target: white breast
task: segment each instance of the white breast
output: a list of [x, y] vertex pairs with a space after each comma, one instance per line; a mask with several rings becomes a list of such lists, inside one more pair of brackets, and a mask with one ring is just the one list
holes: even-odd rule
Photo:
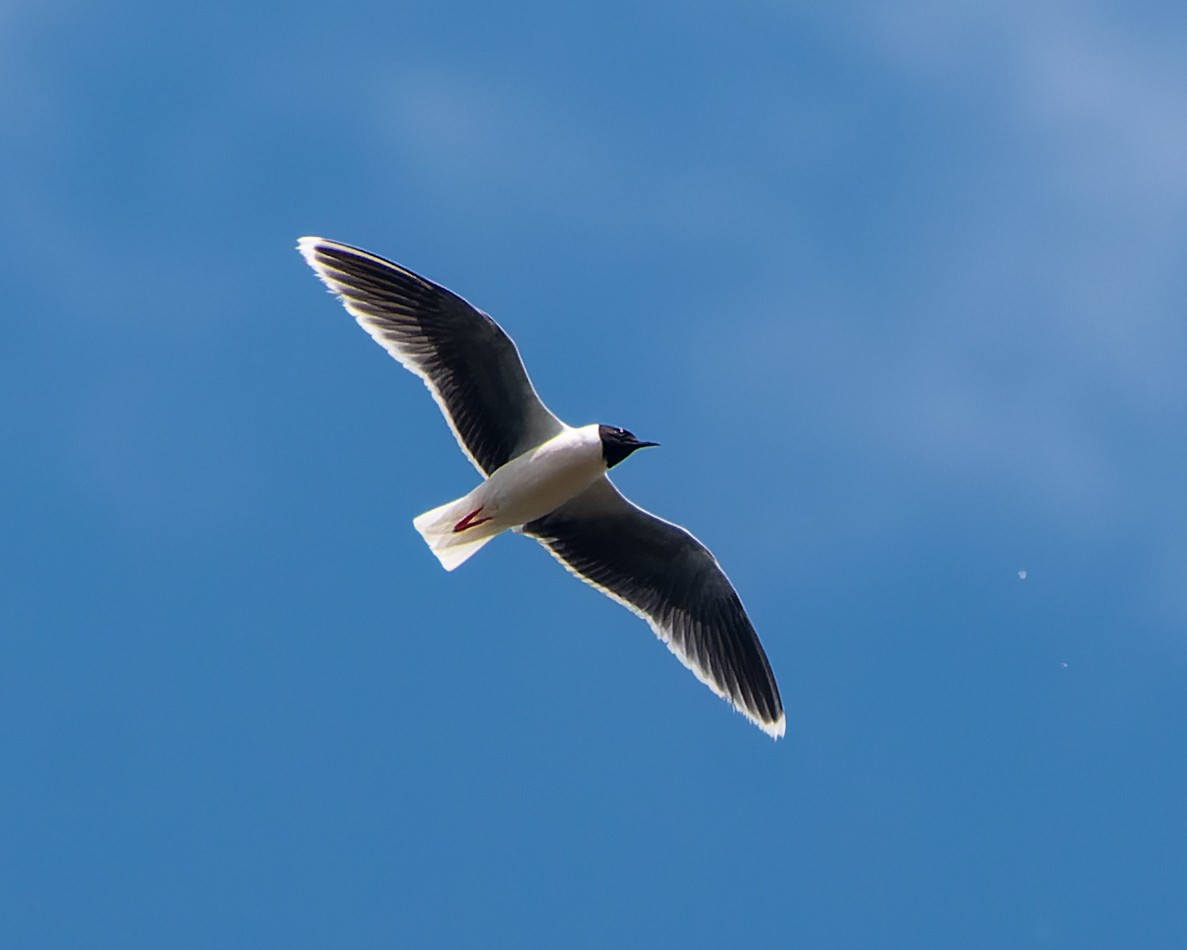
[[550, 513], [584, 490], [606, 472], [597, 424], [578, 428], [567, 428], [552, 439], [510, 461], [493, 473], [481, 488], [485, 509], [502, 524], [521, 525]]

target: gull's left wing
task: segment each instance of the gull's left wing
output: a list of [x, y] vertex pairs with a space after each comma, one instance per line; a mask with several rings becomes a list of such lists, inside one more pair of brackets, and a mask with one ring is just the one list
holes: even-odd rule
[[659, 518], [629, 502], [606, 477], [552, 513], [522, 527], [523, 532], [539, 540], [569, 571], [645, 619], [659, 638], [703, 682], [775, 739], [785, 735], [785, 719], [778, 688], [763, 648], [733, 586], [710, 551], [685, 529]]

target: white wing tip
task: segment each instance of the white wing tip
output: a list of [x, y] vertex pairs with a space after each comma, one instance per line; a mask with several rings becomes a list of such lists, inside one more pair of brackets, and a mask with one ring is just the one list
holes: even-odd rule
[[305, 261], [317, 274], [324, 282], [326, 278], [323, 265], [317, 258], [317, 250], [319, 246], [328, 243], [322, 238], [314, 236], [302, 236], [297, 243], [297, 249]]
[[366, 330], [366, 325], [362, 321], [359, 314], [352, 310], [344, 295], [345, 289], [343, 284], [336, 279], [331, 269], [327, 267], [326, 263], [319, 259], [318, 252], [326, 248], [345, 247], [336, 242], [317, 236], [303, 236], [298, 239], [297, 248], [305, 261], [331, 293], [343, 298], [343, 303]]
[[308, 265], [321, 275], [323, 268], [317, 258], [317, 250], [319, 246], [334, 244], [321, 237], [315, 236], [303, 236], [298, 239], [297, 249]]
[[779, 718], [774, 722], [768, 722], [757, 720], [753, 720], [761, 729], [773, 739], [777, 740], [785, 736], [786, 726], [786, 719], [785, 714], [781, 712]]

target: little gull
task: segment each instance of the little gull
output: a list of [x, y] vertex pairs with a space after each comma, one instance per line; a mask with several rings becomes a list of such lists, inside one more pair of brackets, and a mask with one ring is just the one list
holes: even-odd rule
[[617, 490], [605, 473], [633, 452], [658, 443], [641, 441], [625, 429], [595, 424], [574, 428], [560, 421], [538, 398], [512, 340], [490, 317], [450, 291], [397, 264], [360, 249], [317, 237], [302, 237], [297, 246], [306, 261], [367, 332], [399, 362], [422, 379], [442, 411], [464, 453], [485, 478], [470, 494], [418, 516], [412, 522], [446, 570], [454, 570], [497, 534], [509, 529], [534, 537], [572, 573], [639, 615], [698, 678], [775, 739], [785, 735], [785, 718], [778, 689], [764, 650], [735, 590], [710, 551], [689, 532], [634, 505]]

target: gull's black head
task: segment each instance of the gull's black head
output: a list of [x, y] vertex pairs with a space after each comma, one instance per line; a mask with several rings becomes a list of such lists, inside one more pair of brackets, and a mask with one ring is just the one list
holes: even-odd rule
[[603, 456], [608, 469], [620, 462], [633, 452], [641, 448], [655, 446], [659, 443], [638, 440], [632, 433], [624, 429], [605, 425], [599, 425], [599, 434], [602, 444]]

